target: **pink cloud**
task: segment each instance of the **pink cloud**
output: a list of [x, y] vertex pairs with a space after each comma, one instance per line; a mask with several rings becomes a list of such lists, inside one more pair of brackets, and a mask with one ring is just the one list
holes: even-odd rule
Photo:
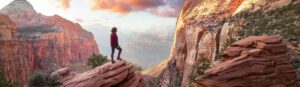
[[70, 1], [72, 0], [56, 0], [57, 4], [58, 2], [59, 7], [60, 7], [65, 10], [70, 8]]
[[154, 8], [165, 4], [160, 0], [90, 0], [91, 4], [91, 8], [94, 10], [106, 10], [119, 13], [124, 14], [135, 11], [140, 11], [144, 10], [148, 8]]
[[[131, 12], [144, 11], [148, 12], [152, 14], [161, 16], [166, 17], [176, 17], [177, 15], [180, 11], [183, 4], [185, 0], [90, 0], [91, 4], [91, 8], [94, 10], [106, 10], [122, 14], [126, 14]], [[168, 10], [162, 11], [158, 11], [159, 9], [159, 7], [165, 7], [167, 6], [172, 7], [170, 8], [174, 10], [172, 11]], [[148, 10], [150, 9], [151, 11]]]
[[[180, 11], [182, 6], [185, 1], [186, 0], [89, 0], [91, 9], [94, 10], [104, 10], [121, 14], [126, 14], [132, 12], [144, 11], [147, 12], [152, 13], [150, 14], [166, 17], [177, 17], [177, 16]], [[70, 8], [70, 4], [71, 0], [55, 0], [58, 2], [59, 6], [65, 10], [69, 8]], [[164, 10], [160, 9], [163, 7], [168, 7], [173, 10]]]

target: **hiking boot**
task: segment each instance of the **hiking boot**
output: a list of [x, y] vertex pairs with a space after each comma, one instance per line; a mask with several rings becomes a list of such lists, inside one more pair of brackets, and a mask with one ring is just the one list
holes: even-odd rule
[[114, 60], [111, 61], [113, 65], [115, 62]]
[[117, 58], [117, 60], [123, 60], [121, 58]]

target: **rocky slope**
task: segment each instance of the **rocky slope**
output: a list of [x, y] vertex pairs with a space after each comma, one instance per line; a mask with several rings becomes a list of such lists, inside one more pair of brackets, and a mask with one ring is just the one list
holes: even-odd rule
[[200, 87], [234, 87], [238, 86], [245, 87], [298, 87], [296, 83], [297, 77], [296, 79], [296, 74], [295, 69], [290, 62], [291, 56], [288, 51], [286, 44], [280, 36], [251, 36], [236, 42], [235, 42], [225, 49], [223, 56], [225, 60], [225, 62], [219, 64], [205, 71], [205, 77], [200, 77], [196, 78], [196, 84], [193, 86]]
[[[167, 68], [166, 67], [158, 78], [161, 80], [159, 84], [165, 87], [170, 87], [176, 84], [182, 87], [187, 87], [191, 86], [192, 81], [191, 77], [196, 74], [196, 67], [202, 63], [201, 59], [208, 58], [210, 62], [215, 63], [215, 61], [219, 61], [223, 62], [221, 56], [224, 50], [223, 49], [233, 42], [252, 35], [279, 35], [283, 36], [288, 43], [289, 50], [294, 54], [298, 54], [299, 50], [300, 34], [298, 33], [300, 28], [300, 22], [299, 18], [300, 12], [299, 8], [300, 6], [300, 0], [186, 0], [186, 1], [178, 18], [174, 43]], [[179, 74], [168, 74], [173, 76], [167, 76], [162, 73], [173, 71]], [[182, 81], [180, 82], [175, 82], [170, 81], [171, 79], [177, 81]], [[183, 77], [181, 78], [174, 78], [176, 77]]]
[[[5, 21], [0, 25], [2, 29], [1, 30], [0, 52], [1, 56], [0, 57], [1, 61], [0, 62], [1, 66], [3, 66], [5, 74], [8, 78], [13, 79], [19, 81], [23, 86], [27, 81], [29, 76], [32, 71], [40, 69], [48, 69], [51, 67], [60, 67], [64, 66], [69, 63], [73, 63], [84, 62], [90, 55], [94, 53], [99, 54], [98, 47], [91, 32], [86, 31], [78, 24], [74, 23], [59, 16], [45, 16], [36, 12], [33, 8], [31, 4], [25, 0], [14, 0], [0, 11], [3, 14], [8, 16], [1, 17], [0, 21]], [[8, 18], [12, 20], [10, 22]]]
[[113, 64], [111, 63], [107, 63], [93, 69], [80, 74], [69, 70], [69, 68], [63, 68], [52, 73], [53, 76], [58, 76], [60, 77], [59, 81], [63, 84], [62, 85], [61, 87], [145, 87], [145, 84], [143, 80], [143, 76], [140, 74], [135, 72], [134, 69], [133, 65], [129, 64], [128, 64], [124, 61], [117, 61], [117, 62]]

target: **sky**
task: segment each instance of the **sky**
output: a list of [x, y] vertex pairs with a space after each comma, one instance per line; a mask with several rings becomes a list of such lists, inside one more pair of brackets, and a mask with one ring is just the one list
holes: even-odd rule
[[[127, 60], [139, 65], [145, 68], [149, 68], [153, 66], [168, 57], [173, 41], [177, 17], [178, 13], [179, 13], [184, 2], [184, 0], [27, 0], [32, 4], [34, 8], [37, 12], [47, 16], [59, 15], [67, 19], [80, 24], [85, 29], [93, 33], [96, 41], [99, 47], [100, 53], [104, 55], [110, 55], [111, 49], [109, 43], [110, 29], [114, 26], [118, 28], [119, 42], [123, 50], [123, 56]], [[0, 8], [2, 8], [14, 0], [0, 0]]]
[[[161, 25], [175, 25], [174, 22], [182, 4], [185, 1], [181, 0], [26, 0], [31, 3], [36, 11], [45, 15], [49, 16], [57, 14], [67, 19], [82, 24], [80, 25], [85, 25], [100, 24], [104, 25], [108, 27], [112, 27], [114, 26], [126, 29], [126, 30], [141, 31], [148, 28], [152, 26]], [[1, 0], [0, 7], [1, 8], [14, 0]]]

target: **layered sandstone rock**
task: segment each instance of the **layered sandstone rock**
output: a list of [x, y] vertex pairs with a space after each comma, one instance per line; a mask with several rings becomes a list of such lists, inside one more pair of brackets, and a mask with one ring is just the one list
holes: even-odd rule
[[62, 79], [58, 80], [63, 84], [61, 87], [145, 87], [144, 81], [143, 80], [143, 76], [140, 74], [135, 72], [134, 69], [133, 65], [129, 64], [128, 64], [124, 61], [117, 61], [115, 64], [107, 63], [101, 66], [95, 68], [91, 70], [87, 71], [83, 73], [76, 73], [71, 71], [67, 68], [64, 68], [57, 71], [52, 74], [53, 75], [55, 76], [56, 75], [60, 77]]
[[38, 70], [42, 70], [51, 68], [56, 67], [64, 67], [68, 64], [73, 63], [84, 63], [86, 59], [92, 55], [93, 53], [98, 54], [99, 50], [93, 35], [89, 32], [85, 30], [78, 24], [68, 20], [56, 15], [54, 16], [45, 16], [35, 11], [32, 6], [28, 1], [24, 0], [14, 0], [4, 8], [0, 10], [0, 14], [1, 13], [7, 16], [0, 15], [0, 60], [1, 58], [0, 64], [3, 68], [5, 73], [4, 73], [7, 78], [12, 79], [18, 81], [22, 85], [26, 85], [29, 76], [33, 71]]
[[[300, 7], [299, 0], [186, 0], [186, 1], [178, 18], [174, 43], [170, 57], [172, 57], [168, 60], [176, 60], [176, 67], [179, 71], [180, 75], [169, 76], [172, 77], [179, 77], [181, 74], [183, 77], [180, 83], [182, 87], [187, 87], [191, 86], [190, 81], [191, 83], [190, 76], [196, 73], [195, 66], [200, 63], [198, 61], [204, 58], [209, 58], [211, 62], [215, 62], [221, 54], [221, 49], [223, 49], [224, 43], [231, 37], [237, 35], [237, 31], [245, 29], [260, 29], [263, 31], [258, 31], [259, 34], [254, 33], [253, 35], [262, 35], [261, 32], [263, 32], [276, 31], [275, 34], [278, 34], [280, 32], [288, 31], [290, 33], [280, 33], [289, 43], [292, 42], [294, 43], [295, 49], [299, 48], [299, 40], [300, 42], [299, 34], [293, 34], [290, 32], [299, 32], [300, 26], [299, 27], [300, 19], [298, 8]], [[294, 38], [293, 41], [288, 40], [290, 34], [292, 34]], [[170, 83], [166, 83], [162, 85], [175, 85]], [[166, 73], [171, 69], [164, 69]], [[166, 81], [171, 78], [162, 78]], [[274, 34], [273, 32], [267, 34]]]
[[9, 19], [6, 15], [0, 14], [0, 40], [10, 40], [14, 38], [14, 35], [16, 31], [16, 27], [14, 22]]
[[279, 36], [251, 36], [236, 42], [227, 47], [224, 52], [223, 57], [226, 61], [211, 68], [205, 71], [205, 77], [201, 78], [201, 77], [196, 78], [196, 86], [211, 87], [235, 87], [239, 86], [244, 87], [297, 87], [297, 76], [295, 70], [295, 68], [291, 65], [290, 61], [291, 57], [287, 49], [286, 44], [283, 40], [283, 38]]

